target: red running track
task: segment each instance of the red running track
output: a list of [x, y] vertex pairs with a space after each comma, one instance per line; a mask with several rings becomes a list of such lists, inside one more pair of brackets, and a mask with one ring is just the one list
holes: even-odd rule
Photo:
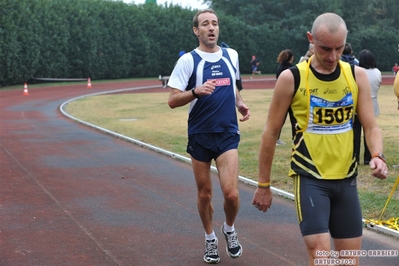
[[[204, 237], [196, 206], [196, 190], [190, 165], [162, 154], [158, 153], [77, 123], [62, 115], [59, 110], [60, 105], [71, 98], [100, 91], [146, 86], [153, 86], [158, 88], [143, 90], [165, 92], [166, 100], [168, 91], [162, 88], [158, 80], [110, 83], [92, 83], [93, 89], [87, 89], [86, 84], [29, 89], [29, 96], [22, 96], [22, 90], [0, 91], [0, 255], [0, 266], [65, 265], [203, 265]], [[240, 184], [241, 206], [236, 225], [244, 251], [242, 257], [233, 260], [225, 253], [225, 242], [219, 231], [224, 220], [222, 209], [222, 197], [216, 174], [214, 177], [214, 227], [219, 239], [220, 265], [307, 265], [307, 255], [297, 224], [293, 201], [278, 196], [274, 197], [272, 209], [266, 214], [258, 212], [251, 204], [254, 188], [244, 183]], [[398, 240], [364, 229], [363, 250], [398, 250]], [[397, 265], [398, 257], [365, 257], [361, 259], [362, 265]], [[245, 89], [272, 87], [275, 83], [268, 81], [244, 81]]]

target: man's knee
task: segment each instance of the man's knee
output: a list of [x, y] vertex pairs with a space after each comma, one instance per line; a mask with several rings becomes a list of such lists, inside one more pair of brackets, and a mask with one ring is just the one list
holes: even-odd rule
[[198, 192], [198, 200], [201, 205], [205, 205], [210, 203], [212, 200], [212, 191], [208, 189], [203, 189], [199, 191]]
[[331, 248], [330, 241], [330, 237], [329, 233], [324, 233], [320, 234], [308, 235], [303, 237], [308, 251], [309, 256], [313, 258], [322, 257], [326, 257], [324, 256], [323, 255], [323, 251], [328, 252], [329, 252]]
[[239, 198], [239, 190], [237, 189], [231, 189], [229, 190], [224, 192], [224, 197], [226, 202], [230, 204], [236, 204], [238, 202]]

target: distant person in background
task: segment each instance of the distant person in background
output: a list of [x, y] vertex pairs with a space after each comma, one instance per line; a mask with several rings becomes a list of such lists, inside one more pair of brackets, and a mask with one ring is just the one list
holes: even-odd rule
[[397, 76], [396, 75], [394, 82], [394, 92], [397, 98], [398, 104], [397, 108], [399, 111], [399, 77]]
[[259, 72], [258, 70], [259, 62], [255, 55], [253, 55], [251, 60], [252, 74], [251, 79], [253, 78], [255, 74], [261, 74], [260, 70]]
[[[397, 104], [398, 102], [397, 109], [398, 111], [399, 109], [399, 75], [396, 75], [394, 82], [394, 92], [397, 98]], [[393, 165], [394, 168], [399, 168], [399, 162], [397, 165]], [[398, 46], [398, 53], [399, 51], [399, 44]]]
[[304, 56], [301, 56], [301, 57], [298, 63], [302, 63], [301, 62], [306, 60], [310, 58], [314, 53], [314, 46], [311, 42], [308, 47], [308, 50]]
[[396, 64], [392, 67], [392, 71], [395, 76], [398, 72], [399, 70], [399, 68], [398, 63], [394, 63]]
[[359, 61], [357, 60], [353, 54], [353, 51], [350, 43], [346, 43], [342, 54], [341, 56], [341, 60], [345, 62], [347, 62], [352, 65], [359, 65]]
[[[278, 78], [283, 71], [293, 66], [292, 63], [294, 59], [294, 54], [291, 49], [287, 49], [280, 52], [277, 58], [277, 63], [279, 63], [279, 65], [276, 71], [276, 79], [278, 79]], [[281, 132], [281, 129], [278, 138], [276, 142], [276, 145], [284, 145], [287, 144], [280, 139]]]
[[[372, 102], [373, 103], [374, 115], [377, 117], [380, 113], [377, 96], [382, 80], [381, 72], [377, 67], [375, 58], [373, 54], [369, 50], [365, 49], [360, 52], [358, 56], [359, 60], [359, 66], [365, 69], [368, 79], [370, 83]], [[371, 159], [371, 155], [367, 145], [364, 136], [364, 154], [363, 158], [364, 162], [364, 165], [368, 165]], [[355, 147], [356, 157], [359, 163], [360, 150], [361, 134], [354, 136], [359, 139], [354, 141], [358, 143]]]
[[278, 79], [279, 75], [285, 70], [293, 66], [292, 61], [293, 63], [294, 58], [294, 54], [291, 49], [287, 49], [280, 52], [277, 58], [277, 63], [279, 63], [278, 67], [276, 71], [276, 79]]

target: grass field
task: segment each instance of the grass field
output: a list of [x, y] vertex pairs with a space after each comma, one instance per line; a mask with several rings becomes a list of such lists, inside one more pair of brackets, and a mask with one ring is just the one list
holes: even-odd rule
[[[83, 98], [71, 103], [67, 107], [67, 112], [73, 116], [85, 121], [130, 137], [188, 157], [185, 151], [187, 139], [187, 106], [171, 110], [167, 104], [168, 90], [163, 93], [137, 93], [118, 95], [106, 95]], [[392, 189], [396, 179], [399, 175], [399, 170], [391, 167], [395, 164], [399, 164], [399, 112], [396, 108], [397, 103], [393, 93], [392, 86], [381, 86], [379, 94], [379, 100], [381, 115], [376, 119], [382, 130], [384, 141], [384, 150], [390, 170], [388, 180], [379, 180], [371, 176], [368, 166], [363, 165], [359, 167], [358, 187], [363, 211], [363, 217], [367, 219], [378, 219]], [[245, 90], [241, 93], [243, 98], [251, 110], [251, 117], [249, 121], [239, 124], [241, 133], [241, 140], [239, 149], [240, 157], [240, 175], [256, 180], [258, 171], [258, 148], [269, 105], [273, 90]], [[272, 174], [273, 186], [292, 193], [293, 188], [292, 180], [287, 177], [291, 149], [290, 142], [290, 130], [289, 120], [287, 119], [282, 131], [281, 139], [288, 145], [277, 147], [273, 164]], [[399, 191], [396, 190], [382, 218], [387, 219], [393, 217], [399, 217]]]

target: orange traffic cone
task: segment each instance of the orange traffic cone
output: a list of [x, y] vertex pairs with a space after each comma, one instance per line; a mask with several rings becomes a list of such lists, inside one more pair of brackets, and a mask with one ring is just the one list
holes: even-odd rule
[[29, 95], [27, 83], [24, 83], [24, 88], [23, 95]]
[[87, 88], [92, 88], [91, 81], [90, 77], [89, 76], [88, 81]]

